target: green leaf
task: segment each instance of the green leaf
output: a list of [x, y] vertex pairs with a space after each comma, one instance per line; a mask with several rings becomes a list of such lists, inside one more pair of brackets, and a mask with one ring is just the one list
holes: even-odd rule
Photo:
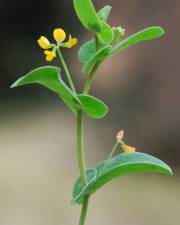
[[112, 180], [117, 177], [127, 174], [140, 172], [142, 173], [147, 172], [160, 173], [165, 174], [172, 175], [172, 171], [170, 167], [166, 164], [160, 160], [150, 155], [138, 152], [134, 152], [136, 153], [123, 153], [113, 158], [109, 161], [107, 162], [105, 161], [98, 164], [93, 168], [97, 171], [97, 175], [95, 175], [95, 173], [90, 170], [88, 176], [93, 177], [93, 181], [91, 185], [83, 188], [79, 177], [74, 186], [73, 193], [73, 204], [77, 204], [81, 203], [82, 200], [85, 195], [94, 193], [95, 192], [104, 185]]
[[81, 106], [81, 104], [78, 98], [64, 82], [61, 78], [60, 74], [60, 70], [58, 67], [50, 66], [43, 66], [45, 67], [40, 67], [36, 69], [33, 70], [26, 75], [18, 79], [11, 87], [12, 88], [17, 87], [28, 84], [36, 83], [41, 85], [49, 89], [57, 94], [62, 98], [65, 103], [69, 106], [72, 111], [76, 113], [77, 109], [77, 105], [80, 106]]
[[[94, 39], [92, 39], [88, 41], [83, 44], [80, 48], [78, 52], [78, 57], [80, 61], [84, 63], [88, 62], [91, 58], [93, 58], [96, 53], [96, 44]], [[99, 47], [101, 48], [99, 50], [106, 46], [106, 45], [102, 43], [101, 42]]]
[[113, 38], [114, 40], [114, 35], [112, 30], [110, 26], [105, 22], [102, 22], [102, 30], [99, 34], [99, 37], [102, 42], [108, 43], [112, 42]]
[[84, 112], [86, 112], [89, 117], [92, 118], [100, 118], [104, 117], [107, 113], [108, 112], [108, 108], [107, 105], [106, 105], [100, 100], [92, 96], [88, 95], [84, 95], [80, 94], [82, 95], [78, 95], [78, 99], [80, 100], [82, 106], [81, 106]]
[[124, 40], [112, 48], [111, 53], [109, 54], [113, 54], [126, 48], [136, 44], [140, 42], [147, 41], [157, 38], [161, 36], [165, 33], [163, 29], [160, 27], [149, 27], [151, 28], [147, 28], [135, 34]]
[[83, 44], [79, 50], [78, 55], [79, 60], [84, 63], [90, 60], [94, 55], [95, 53], [96, 55], [96, 47], [95, 40], [93, 39]]
[[82, 188], [82, 184], [80, 178], [76, 181], [74, 186], [73, 193], [74, 198], [73, 199], [71, 203], [72, 204], [74, 205], [75, 204], [78, 202], [81, 202], [82, 204], [82, 195], [83, 197], [90, 192], [88, 191], [91, 190], [92, 186], [94, 183], [96, 179], [97, 175], [97, 170], [93, 168], [86, 170], [87, 182], [88, 180], [86, 187]]
[[112, 46], [108, 45], [102, 48], [91, 57], [90, 60], [85, 63], [82, 70], [82, 73], [85, 73], [89, 71], [95, 63], [99, 63], [103, 61], [109, 54], [110, 50], [111, 52]]
[[108, 5], [107, 5], [103, 7], [98, 13], [100, 19], [106, 22], [107, 22], [109, 16], [111, 11], [112, 7]]
[[76, 13], [79, 19], [84, 26], [89, 30], [93, 32], [97, 33], [101, 31], [101, 22], [95, 9], [93, 5], [91, 0], [73, 0]]

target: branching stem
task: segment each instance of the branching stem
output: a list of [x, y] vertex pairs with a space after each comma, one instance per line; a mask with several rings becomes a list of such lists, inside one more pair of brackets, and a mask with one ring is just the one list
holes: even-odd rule
[[88, 94], [90, 89], [92, 85], [94, 80], [95, 74], [98, 68], [100, 63], [99, 62], [95, 64], [90, 72], [87, 80], [85, 84], [84, 91], [83, 89], [83, 94]]
[[[80, 173], [81, 181], [84, 186], [88, 185], [87, 184], [87, 180], [85, 162], [84, 158], [83, 141], [83, 111], [81, 110], [79, 110], [77, 114], [77, 141], [78, 157]], [[93, 82], [95, 74], [97, 70], [100, 63], [98, 61], [93, 67], [86, 82], [83, 92], [83, 94], [88, 94]], [[85, 223], [87, 213], [88, 209], [89, 200], [90, 196], [88, 195], [86, 195], [83, 200], [83, 201], [80, 218], [79, 223], [79, 225], [84, 225]], [[99, 46], [99, 41], [97, 36], [95, 36], [96, 45], [96, 49], [98, 52]]]

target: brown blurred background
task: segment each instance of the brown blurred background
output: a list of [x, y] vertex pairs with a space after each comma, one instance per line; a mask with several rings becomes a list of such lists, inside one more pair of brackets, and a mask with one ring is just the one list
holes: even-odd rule
[[[103, 119], [93, 121], [86, 118], [85, 125], [85, 141], [87, 165], [91, 166], [105, 158], [114, 141], [115, 134], [120, 129], [124, 129], [128, 144], [136, 146], [139, 150], [157, 156], [172, 166], [175, 174], [171, 177], [160, 175], [145, 175], [139, 174], [120, 178], [107, 185], [92, 198], [87, 225], [117, 225], [148, 225], [152, 224], [167, 225], [180, 225], [180, 193], [179, 165], [180, 161], [179, 145], [180, 124], [179, 120], [180, 110], [179, 42], [180, 38], [179, 26], [180, 12], [180, 1], [176, 0], [172, 1], [116, 0], [95, 0], [95, 4], [98, 9], [109, 3], [113, 8], [110, 20], [112, 26], [123, 26], [126, 30], [127, 36], [146, 27], [157, 25], [162, 26], [166, 31], [166, 35], [157, 40], [137, 45], [108, 60], [99, 70], [91, 94], [105, 101], [109, 107], [109, 115]], [[72, 73], [75, 82], [81, 90], [86, 77], [82, 77], [79, 71], [82, 66], [77, 57], [77, 51], [81, 43], [91, 38], [79, 22], [73, 10], [72, 0], [35, 1], [31, 0], [0, 0], [1, 51], [0, 74], [0, 225], [55, 225], [64, 224], [73, 225], [78, 223], [79, 207], [70, 207], [72, 185], [78, 174], [76, 155], [75, 119], [70, 112], [56, 96], [47, 90], [39, 86], [27, 86], [17, 89], [9, 89], [10, 84], [33, 68], [46, 64], [43, 54], [36, 41], [41, 34], [52, 38], [52, 32], [55, 27], [61, 27], [79, 38], [79, 45], [73, 49], [64, 51], [64, 55]]]

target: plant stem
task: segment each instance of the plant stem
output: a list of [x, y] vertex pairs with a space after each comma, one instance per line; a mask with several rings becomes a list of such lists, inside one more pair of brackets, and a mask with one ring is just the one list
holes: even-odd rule
[[103, 166], [100, 171], [98, 176], [101, 176], [103, 173], [106, 166], [109, 161], [113, 156], [119, 144], [119, 142], [117, 141], [112, 148], [112, 151], [111, 149], [110, 153], [107, 158]]
[[112, 158], [119, 144], [118, 140], [114, 145], [109, 155], [108, 156], [107, 160], [105, 161], [107, 162]]
[[81, 181], [84, 186], [88, 185], [87, 184], [86, 170], [85, 163], [84, 155], [83, 142], [83, 111], [80, 109], [77, 113], [77, 151], [79, 166]]
[[85, 223], [87, 213], [89, 200], [89, 196], [88, 195], [84, 197], [82, 208], [79, 222], [79, 225], [84, 225]]
[[59, 48], [57, 48], [57, 52], [61, 62], [63, 66], [64, 70], [66, 74], [66, 76], [68, 80], [70, 86], [73, 92], [76, 93], [76, 91], [73, 81], [72, 81], [70, 73], [63, 57], [61, 52]]
[[[77, 150], [79, 166], [81, 181], [83, 186], [86, 186], [87, 184], [87, 180], [86, 171], [84, 155], [83, 142], [83, 111], [80, 109], [77, 113]], [[87, 213], [89, 198], [88, 194], [87, 196], [84, 197], [83, 203], [82, 207], [81, 212], [79, 223], [79, 225], [84, 225]]]
[[99, 40], [97, 35], [95, 33], [95, 39], [96, 47], [96, 51], [100, 50], [99, 49]]
[[84, 94], [88, 94], [94, 80], [95, 74], [97, 70], [100, 63], [99, 62], [95, 64], [92, 69], [89, 75], [84, 88], [83, 93]]
[[[88, 185], [87, 184], [87, 180], [85, 163], [83, 145], [83, 111], [81, 110], [79, 110], [77, 114], [77, 143], [78, 157], [80, 173], [81, 181], [84, 186]], [[80, 218], [79, 221], [79, 225], [84, 225], [85, 223], [88, 207], [90, 195], [86, 195], [83, 200], [83, 201]], [[99, 65], [99, 63], [96, 63], [92, 69], [86, 82], [83, 92], [83, 94], [88, 94], [93, 82], [95, 73]], [[97, 36], [95, 36], [96, 44], [96, 50], [98, 50], [99, 46], [99, 41]]]

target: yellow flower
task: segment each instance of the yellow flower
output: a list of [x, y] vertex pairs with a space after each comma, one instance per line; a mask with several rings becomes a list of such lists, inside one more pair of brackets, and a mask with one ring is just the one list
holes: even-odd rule
[[48, 49], [51, 48], [50, 42], [49, 41], [46, 37], [42, 36], [37, 40], [39, 41], [37, 41], [40, 47], [44, 49]]
[[63, 42], [65, 40], [66, 36], [66, 34], [64, 30], [60, 28], [56, 28], [58, 29], [54, 29], [53, 35], [55, 40], [58, 42]]
[[46, 61], [50, 62], [51, 61], [56, 57], [56, 55], [53, 51], [45, 50], [44, 53], [46, 56]]
[[[53, 32], [54, 39], [55, 39], [57, 43], [55, 44], [51, 44], [48, 39], [44, 36], [41, 36], [37, 41], [40, 47], [45, 50], [44, 53], [46, 56], [46, 61], [50, 62], [51, 61], [56, 57], [56, 52], [59, 48], [63, 47], [70, 48], [77, 44], [78, 40], [77, 38], [72, 38], [71, 34], [70, 36], [69, 34], [69, 40], [66, 42], [63, 41], [66, 39], [66, 34], [64, 30], [60, 28], [55, 28]], [[51, 51], [47, 49], [52, 49]]]
[[137, 150], [135, 149], [137, 148], [133, 147], [127, 145], [123, 145], [125, 146], [122, 146], [123, 151], [126, 153], [133, 153]]
[[69, 39], [67, 43], [65, 43], [65, 47], [67, 48], [71, 48], [78, 43], [78, 39], [76, 38], [72, 38], [71, 34], [70, 36], [69, 34]]

